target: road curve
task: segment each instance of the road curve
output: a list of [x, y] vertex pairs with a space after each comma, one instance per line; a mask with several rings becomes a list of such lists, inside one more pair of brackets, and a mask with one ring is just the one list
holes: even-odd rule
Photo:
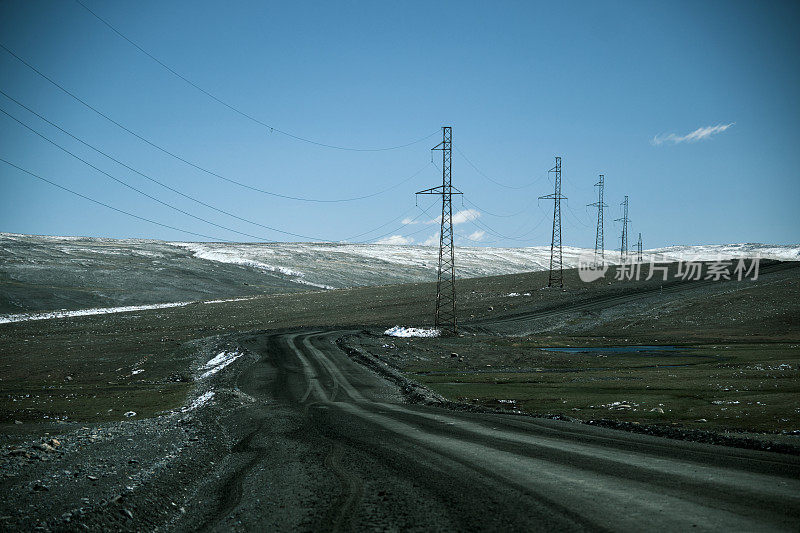
[[[316, 449], [324, 451], [323, 466], [335, 484], [309, 478], [312, 491], [329, 491], [324, 512], [306, 528], [319, 530], [404, 529], [432, 531], [495, 530], [597, 530], [638, 531], [651, 529], [729, 531], [796, 531], [800, 522], [800, 457], [678, 441], [561, 421], [520, 416], [453, 411], [431, 406], [405, 404], [396, 387], [353, 360], [335, 344], [346, 331], [263, 334], [242, 339], [242, 347], [261, 358], [258, 364], [249, 366], [237, 379], [236, 386], [248, 397], [266, 399], [304, 420], [302, 433], [296, 432], [298, 441], [313, 438]], [[218, 495], [223, 502], [205, 527], [220, 529], [241, 503], [241, 487], [259, 471], [259, 462], [267, 461], [267, 454], [252, 453]], [[270, 429], [261, 422], [232, 451], [252, 449], [251, 441]]]

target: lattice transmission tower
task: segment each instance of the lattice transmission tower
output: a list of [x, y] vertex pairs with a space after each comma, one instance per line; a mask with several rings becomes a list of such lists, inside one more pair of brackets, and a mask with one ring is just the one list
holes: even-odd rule
[[640, 264], [642, 261], [642, 235], [640, 231], [638, 235], [637, 250], [637, 260]]
[[594, 187], [598, 187], [598, 201], [587, 205], [597, 207], [598, 210], [596, 236], [595, 253], [595, 262], [597, 262], [599, 253], [601, 262], [604, 258], [604, 208], [609, 207], [603, 202], [604, 192], [604, 175], [600, 173], [598, 183], [596, 183]]
[[629, 199], [628, 195], [625, 195], [624, 200], [621, 204], [623, 207], [623, 217], [619, 219], [615, 219], [615, 221], [622, 221], [622, 227], [620, 251], [620, 262], [623, 263], [627, 260], [628, 250], [628, 235], [627, 228], [629, 220], [628, 215]]
[[452, 215], [452, 194], [463, 194], [452, 186], [452, 127], [446, 126], [442, 128], [443, 140], [431, 150], [442, 150], [442, 185], [417, 192], [417, 194], [441, 195], [442, 199], [439, 257], [437, 276], [437, 289], [435, 319], [435, 326], [441, 330], [442, 334], [449, 335], [457, 335], [455, 268]]
[[554, 205], [553, 225], [551, 243], [550, 270], [548, 285], [550, 287], [557, 283], [563, 289], [563, 266], [561, 224], [561, 212], [560, 201], [567, 198], [561, 194], [561, 157], [555, 156], [556, 163], [554, 167], [547, 172], [554, 172], [554, 193], [544, 196], [539, 197], [539, 199], [554, 199]]

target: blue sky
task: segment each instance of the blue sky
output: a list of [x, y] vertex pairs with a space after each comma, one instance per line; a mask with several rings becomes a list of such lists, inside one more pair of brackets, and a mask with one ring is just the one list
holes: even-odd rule
[[[525, 246], [550, 244], [552, 203], [536, 199], [553, 191], [546, 171], [562, 156], [564, 244], [593, 247], [596, 213], [584, 205], [595, 201], [597, 174], [606, 175], [606, 248], [618, 247], [620, 202], [629, 194], [631, 244], [642, 231], [645, 248], [671, 245], [739, 242], [800, 243], [800, 153], [798, 140], [800, 67], [800, 5], [795, 2], [437, 2], [116, 2], [82, 1], [132, 41], [208, 92], [274, 128], [324, 144], [358, 148], [392, 147], [430, 136], [405, 148], [383, 151], [337, 150], [298, 140], [242, 117], [167, 71], [74, 2], [7, 1], [0, 4], [0, 42], [62, 86], [138, 135], [198, 166], [251, 187], [283, 195], [332, 200], [388, 192], [351, 202], [305, 202], [263, 194], [197, 170], [141, 141], [78, 103], [0, 48], [0, 89], [53, 123], [132, 168], [206, 204], [201, 205], [107, 159], [0, 95], [0, 108], [108, 174], [185, 213], [156, 202], [80, 162], [0, 113], [0, 157], [65, 187], [138, 216], [203, 235], [235, 241], [324, 239], [375, 240], [421, 243], [436, 236], [436, 199], [423, 196], [417, 209], [413, 192], [440, 184], [441, 175], [428, 150], [440, 141], [440, 126], [453, 126], [453, 183], [465, 193], [457, 234], [460, 245]], [[198, 240], [205, 239], [115, 212], [75, 196], [0, 162], [0, 232]]]

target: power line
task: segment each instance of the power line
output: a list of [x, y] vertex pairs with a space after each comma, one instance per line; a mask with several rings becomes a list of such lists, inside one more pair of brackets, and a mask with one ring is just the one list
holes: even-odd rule
[[503, 234], [495, 230], [482, 221], [477, 218], [469, 219], [469, 222], [479, 229], [487, 231], [492, 235], [498, 238], [516, 241], [520, 241], [520, 239]]
[[166, 228], [182, 232], [214, 241], [233, 242], [228, 240], [210, 236], [198, 233], [155, 221], [129, 212], [112, 206], [103, 202], [82, 194], [59, 184], [23, 168], [1, 157], [0, 158], [1, 161], [31, 176], [39, 179], [51, 185], [77, 196], [107, 208], [140, 220], [144, 221]]
[[[521, 238], [534, 232], [543, 222], [547, 215], [545, 214], [535, 225], [523, 234], [512, 237], [501, 233], [490, 226], [490, 225], [478, 218], [471, 218], [466, 221], [482, 233], [487, 233], [496, 238], [493, 240], [478, 240], [470, 238], [468, 235], [456, 232], [457, 235], [473, 242], [479, 242], [483, 244], [495, 244], [501, 242], [501, 239], [527, 243], [527, 239]], [[518, 227], [515, 232], [521, 229], [527, 224], [527, 221]]]
[[[499, 240], [486, 240], [474, 239], [462, 232], [455, 231], [455, 233], [458, 237], [462, 238], [471, 242], [483, 244], [496, 244], [500, 242]], [[486, 233], [481, 230], [478, 230], [482, 233]]]
[[[462, 196], [462, 203], [467, 202], [477, 209], [483, 214], [499, 218], [512, 218], [528, 211], [529, 205], [516, 212], [508, 214], [500, 214], [487, 210]], [[456, 147], [454, 147], [475, 170], [491, 181], [495, 180], [484, 174], [472, 164], [460, 150]], [[520, 187], [511, 187], [495, 182], [499, 185], [513, 189], [520, 189], [528, 187], [538, 182], [542, 178], [537, 178], [530, 184]], [[432, 159], [431, 162], [437, 169], [441, 170]]]
[[[373, 242], [382, 238], [393, 234], [399, 231], [404, 228], [408, 224], [404, 224], [404, 225], [385, 233], [372, 238], [368, 241], [361, 241], [361, 243]], [[426, 209], [415, 205], [422, 211], [409, 221], [413, 222], [419, 218], [423, 214], [430, 216], [430, 215]], [[409, 233], [404, 234], [406, 237], [415, 235], [427, 229], [424, 227], [419, 230]], [[434, 200], [428, 207], [428, 210], [435, 202]]]
[[419, 174], [422, 170], [411, 176], [382, 190], [372, 193], [355, 197], [334, 199], [322, 199], [296, 196], [277, 193], [256, 187], [225, 176], [208, 169], [181, 156], [159, 145], [130, 129], [90, 104], [73, 93], [26, 61], [0, 42], [0, 47], [38, 75], [84, 106], [121, 129], [145, 143], [171, 157], [202, 172], [244, 188], [271, 196], [292, 200], [317, 203], [337, 203], [361, 200], [371, 198], [387, 192], [400, 186]]
[[[164, 206], [190, 217], [225, 230], [262, 241], [273, 242], [275, 239], [269, 239], [233, 229], [198, 216], [184, 210], [147, 193], [129, 184], [123, 180], [112, 175], [89, 162], [60, 145], [21, 121], [0, 107], [1, 112], [31, 132], [98, 172], [120, 184]], [[260, 224], [258, 225], [276, 232], [291, 236], [314, 240], [323, 240], [318, 238], [286, 231]]]
[[[469, 204], [479, 211], [479, 215], [486, 214], [501, 218], [508, 218], [519, 215], [523, 212], [528, 211], [529, 206], [519, 212], [508, 215], [503, 215], [495, 214], [484, 209], [470, 200], [466, 198], [466, 195], [462, 195], [462, 207], [464, 202]], [[506, 236], [495, 230], [489, 227], [488, 223], [481, 221], [479, 222], [477, 217], [467, 221], [472, 223], [482, 229], [489, 231], [493, 235], [500, 238], [512, 240], [522, 240], [515, 237]], [[515, 232], [523, 227], [527, 221], [519, 226]], [[485, 225], [485, 227], [481, 228], [478, 224]]]
[[458, 147], [454, 148], [474, 170], [483, 177], [501, 187], [516, 190], [527, 188], [535, 184], [538, 180], [538, 179], [531, 182], [525, 185], [519, 186], [513, 186], [507, 185], [496, 180], [492, 178], [483, 172], [475, 165], [471, 161]]
[[[58, 188], [81, 198], [92, 202], [112, 210], [149, 223], [198, 237], [215, 241], [230, 243], [236, 242], [227, 239], [206, 235], [156, 221], [130, 212], [116, 207], [68, 188], [28, 170], [0, 157], [1, 161], [18, 170]], [[392, 232], [376, 237], [376, 240], [392, 233]], [[426, 228], [422, 229], [413, 233], [418, 233]], [[368, 241], [364, 241], [356, 244], [362, 244]], [[425, 214], [428, 212], [424, 210]]]
[[497, 214], [489, 211], [479, 206], [467, 198], [463, 198], [463, 201], [468, 203], [483, 213], [487, 214], [494, 217], [501, 218], [511, 218], [519, 215], [528, 211], [530, 204], [518, 211], [510, 214]]
[[567, 208], [569, 213], [573, 218], [576, 222], [584, 227], [589, 228], [592, 226], [582, 221], [571, 207], [568, 202], [564, 202]]
[[235, 113], [259, 125], [268, 129], [270, 133], [275, 132], [299, 141], [323, 147], [340, 150], [362, 152], [388, 151], [407, 147], [419, 143], [432, 137], [439, 132], [434, 132], [424, 137], [401, 145], [377, 148], [358, 148], [333, 145], [316, 141], [296, 135], [280, 129], [261, 120], [225, 101], [195, 83], [147, 51], [138, 44], [121, 32], [79, 0], [74, 0], [82, 7], [116, 34], [169, 72], [197, 90]]
[[[213, 210], [231, 217], [263, 228], [290, 236], [319, 241], [333, 241], [329, 239], [308, 236], [283, 230], [248, 219], [214, 206], [185, 193], [133, 168], [100, 150], [65, 130], [9, 96], [0, 89], [0, 93], [9, 98], [40, 118], [74, 139], [127, 169], [181, 196]], [[128, 184], [122, 180], [98, 168], [34, 129], [0, 107], [0, 111], [36, 135], [83, 163], [113, 180], [161, 204], [193, 218], [235, 233], [263, 241], [271, 242], [275, 239], [269, 239], [233, 229], [194, 215], [150, 195]], [[350, 239], [362, 236], [382, 228], [411, 211], [409, 210], [399, 216], [377, 227], [350, 238]]]
[[547, 219], [547, 213], [544, 213], [536, 223], [532, 226], [525, 233], [519, 234], [514, 238], [521, 241], [527, 241], [528, 239], [526, 238], [539, 228], [543, 222]]
[[[93, 150], [118, 164], [150, 181], [155, 183], [181, 196], [213, 210], [239, 220], [267, 229], [275, 231], [282, 231], [277, 229], [223, 210], [178, 190], [130, 166], [88, 143], [59, 126], [7, 94], [0, 89], [0, 93], [60, 131]], [[1, 108], [2, 112], [42, 138], [85, 163], [87, 163], [51, 140], [11, 115]], [[252, 236], [243, 232], [242, 235]]]
[[[50, 125], [77, 141], [107, 158], [135, 173], [181, 196], [186, 198], [206, 207], [236, 219], [242, 221], [270, 230], [276, 229], [260, 223], [240, 216], [207, 203], [170, 186], [134, 168], [92, 145], [63, 128], [0, 89], [0, 94], [9, 99]], [[413, 210], [413, 207], [397, 217], [379, 226], [349, 238], [349, 240], [362, 236], [382, 228]], [[410, 179], [415, 177], [427, 168], [429, 164], [428, 163], [412, 175]]]
[[[520, 242], [527, 242], [527, 239], [522, 238], [532, 233], [537, 229], [547, 216], [545, 213], [542, 218], [531, 228], [523, 234], [511, 236], [501, 233], [490, 226], [484, 221], [478, 218], [472, 218], [467, 221], [477, 228], [488, 232], [492, 235], [498, 238], [503, 239]], [[517, 231], [522, 228], [525, 224], [517, 227]]]
[[[528, 217], [518, 226], [511, 232], [512, 237], [505, 237], [507, 238], [521, 242], [526, 242], [530, 239], [526, 238], [538, 229], [538, 228], [547, 217], [547, 213], [542, 209], [538, 202], [536, 208], [543, 214], [540, 218], [533, 226], [529, 226], [534, 217], [535, 210], [529, 209]], [[532, 199], [528, 207], [533, 205]], [[489, 225], [484, 220], [483, 224]], [[528, 226], [528, 230], [522, 230]]]
[[4, 109], [0, 108], [0, 112], [15, 121], [21, 126], [27, 129], [59, 149], [70, 155], [87, 166], [115, 181], [121, 185], [130, 189], [153, 201], [180, 213], [184, 215], [228, 231], [263, 241], [271, 242], [275, 239], [268, 239], [233, 229], [200, 217], [164, 201], [159, 199], [152, 195], [147, 193], [95, 166], [79, 156], [71, 152], [59, 144], [35, 130], [8, 112]]
[[349, 237], [341, 240], [345, 241], [349, 241], [363, 236], [383, 228], [394, 222], [399, 219], [403, 218], [416, 208], [416, 206], [405, 211], [396, 217], [376, 227], [358, 234]]

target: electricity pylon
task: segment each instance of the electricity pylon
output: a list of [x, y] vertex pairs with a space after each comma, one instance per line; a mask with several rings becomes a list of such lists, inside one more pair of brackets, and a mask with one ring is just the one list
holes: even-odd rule
[[442, 185], [417, 192], [416, 194], [442, 195], [442, 208], [440, 234], [439, 261], [437, 275], [437, 293], [436, 302], [435, 325], [445, 335], [457, 335], [456, 303], [455, 272], [452, 215], [452, 195], [463, 193], [452, 186], [451, 164], [452, 146], [452, 127], [442, 126], [443, 140], [431, 150], [442, 150]]
[[560, 201], [567, 198], [561, 195], [561, 157], [555, 156], [556, 163], [554, 167], [548, 171], [555, 173], [554, 188], [554, 193], [544, 196], [539, 197], [539, 199], [554, 199], [554, 211], [551, 244], [550, 271], [548, 283], [548, 287], [552, 287], [556, 282], [563, 289], [563, 265], [562, 248], [561, 225], [561, 214]]
[[594, 206], [598, 208], [595, 251], [595, 264], [597, 261], [599, 252], [601, 262], [604, 258], [604, 208], [609, 206], [603, 203], [604, 187], [604, 174], [599, 174], [599, 181], [593, 186], [598, 187], [598, 201], [587, 205], [588, 206]]
[[621, 235], [620, 256], [620, 263], [624, 263], [626, 261], [628, 253], [628, 239], [627, 226], [629, 221], [628, 214], [629, 199], [628, 195], [625, 194], [624, 201], [620, 204], [624, 206], [624, 213], [622, 218], [614, 220], [623, 222]]
[[637, 260], [640, 264], [642, 261], [642, 236], [640, 231], [638, 236], [637, 251]]

